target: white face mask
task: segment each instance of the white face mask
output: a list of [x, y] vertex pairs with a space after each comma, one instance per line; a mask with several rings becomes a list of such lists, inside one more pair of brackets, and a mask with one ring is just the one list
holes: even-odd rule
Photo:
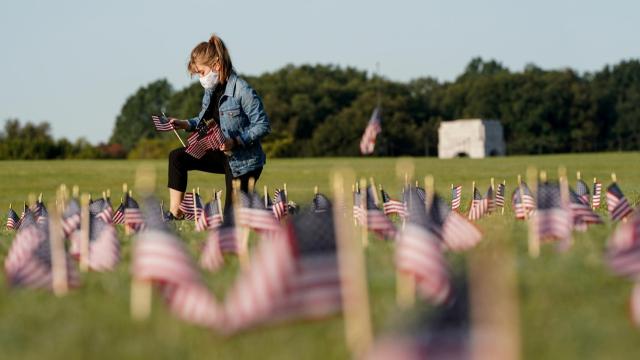
[[218, 73], [212, 70], [208, 73], [208, 74], [199, 78], [201, 85], [206, 89], [210, 89], [214, 88], [218, 81]]

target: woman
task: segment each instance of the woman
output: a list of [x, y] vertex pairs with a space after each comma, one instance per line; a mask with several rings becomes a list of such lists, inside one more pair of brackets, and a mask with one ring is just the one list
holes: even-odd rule
[[218, 123], [226, 140], [219, 150], [209, 150], [201, 159], [197, 159], [186, 153], [184, 148], [175, 149], [169, 154], [168, 184], [170, 195], [170, 217], [177, 219], [183, 218], [179, 205], [183, 198], [187, 185], [188, 170], [196, 170], [225, 175], [226, 190], [225, 209], [230, 206], [232, 180], [239, 178], [242, 190], [247, 191], [250, 178], [258, 180], [267, 158], [261, 147], [260, 140], [270, 132], [270, 123], [260, 98], [246, 81], [238, 77], [234, 70], [227, 48], [221, 39], [214, 34], [208, 41], [200, 43], [192, 50], [187, 69], [192, 76], [197, 74], [205, 90], [199, 115], [188, 120], [170, 119], [175, 128], [190, 131], [206, 131], [208, 124]]

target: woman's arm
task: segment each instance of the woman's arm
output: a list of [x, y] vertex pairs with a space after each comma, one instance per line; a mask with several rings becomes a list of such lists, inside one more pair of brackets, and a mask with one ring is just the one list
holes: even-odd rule
[[241, 95], [241, 105], [244, 112], [248, 117], [250, 123], [248, 128], [238, 135], [238, 142], [245, 146], [252, 145], [271, 132], [270, 123], [260, 98], [253, 88], [248, 87]]

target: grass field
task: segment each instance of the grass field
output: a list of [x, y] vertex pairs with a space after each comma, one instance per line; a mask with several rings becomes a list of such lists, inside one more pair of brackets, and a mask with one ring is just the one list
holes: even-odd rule
[[[143, 323], [133, 323], [129, 317], [129, 288], [130, 238], [122, 236], [124, 260], [114, 273], [91, 273], [83, 275], [83, 286], [62, 299], [42, 291], [9, 289], [3, 277], [0, 286], [0, 359], [176, 359], [250, 359], [334, 359], [347, 358], [341, 318], [258, 329], [228, 338], [181, 322], [172, 317], [159, 302], [155, 302], [151, 319]], [[532, 359], [635, 359], [640, 348], [640, 330], [633, 328], [628, 317], [628, 301], [631, 283], [610, 273], [601, 260], [605, 242], [614, 227], [611, 223], [591, 228], [588, 232], [576, 234], [574, 247], [568, 253], [558, 253], [550, 246], [544, 247], [538, 260], [527, 256], [525, 223], [514, 221], [509, 209], [506, 216], [493, 215], [478, 222], [484, 233], [483, 242], [474, 251], [479, 251], [492, 242], [503, 242], [514, 252], [517, 273], [523, 358]], [[567, 166], [571, 184], [575, 184], [575, 171], [580, 170], [588, 183], [596, 176], [607, 186], [612, 170], [617, 173], [621, 188], [635, 205], [640, 197], [640, 153], [601, 154], [495, 158], [483, 160], [415, 158], [416, 176], [420, 180], [426, 173], [435, 175], [437, 190], [448, 200], [451, 182], [463, 184], [463, 203], [470, 199], [471, 182], [475, 180], [483, 191], [488, 187], [490, 177], [507, 181], [508, 195], [512, 190], [518, 173], [524, 174], [528, 164], [548, 170], [554, 178], [558, 165]], [[135, 170], [141, 161], [35, 161], [30, 162], [0, 162], [0, 207], [4, 213], [11, 201], [17, 209], [30, 193], [43, 192], [45, 199], [51, 199], [56, 186], [62, 183], [78, 186], [98, 197], [103, 189], [111, 188], [116, 206], [123, 182], [133, 183]], [[258, 185], [268, 184], [272, 189], [286, 181], [290, 199], [306, 206], [311, 198], [314, 185], [327, 192], [330, 170], [337, 166], [350, 166], [361, 176], [374, 176], [396, 199], [402, 182], [395, 175], [395, 159], [320, 159], [270, 160]], [[394, 304], [395, 283], [391, 244], [373, 241], [366, 254], [374, 332], [379, 334], [403, 317]], [[230, 259], [225, 268], [215, 275], [207, 274], [206, 279], [220, 300], [238, 271], [236, 259]], [[190, 178], [189, 187], [199, 186], [208, 199], [211, 188], [223, 186], [222, 176], [196, 173]], [[184, 224], [180, 234], [194, 252], [205, 235], [193, 232], [191, 224]], [[166, 199], [166, 161], [153, 161], [158, 177], [159, 195]], [[0, 230], [0, 261], [4, 259], [15, 233]], [[465, 255], [449, 255], [454, 264], [461, 263]]]

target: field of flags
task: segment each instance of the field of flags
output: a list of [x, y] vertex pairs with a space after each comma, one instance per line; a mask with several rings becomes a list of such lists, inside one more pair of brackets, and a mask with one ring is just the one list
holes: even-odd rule
[[[94, 183], [86, 193], [82, 186], [69, 188], [53, 183], [54, 190], [33, 188], [19, 205], [8, 203], [2, 239], [6, 297], [37, 295], [40, 302], [54, 301], [61, 306], [86, 292], [95, 291], [96, 279], [118, 278], [120, 312], [124, 311], [122, 327], [151, 326], [161, 313], [165, 322], [179, 324], [190, 333], [207, 333], [232, 342], [272, 333], [300, 332], [328, 325], [333, 331], [332, 340], [342, 355], [367, 358], [412, 358], [525, 353], [540, 339], [530, 338], [526, 323], [546, 316], [528, 308], [519, 291], [534, 291], [504, 280], [512, 275], [505, 267], [522, 248], [522, 262], [538, 270], [589, 250], [583, 261], [600, 266], [597, 271], [628, 291], [625, 297], [612, 301], [610, 309], [627, 317], [618, 325], [632, 333], [640, 328], [640, 238], [637, 175], [624, 177], [624, 169], [607, 177], [586, 168], [571, 174], [562, 167], [519, 167], [512, 173], [492, 173], [490, 177], [469, 182], [469, 175], [456, 179], [414, 161], [386, 159], [366, 170], [345, 166], [317, 171], [327, 178], [318, 184], [312, 173], [304, 183], [296, 183], [296, 174], [277, 183], [266, 176], [247, 193], [235, 189], [231, 208], [223, 209], [224, 194], [217, 190], [201, 191], [196, 185], [179, 206], [187, 220], [167, 223], [167, 207], [162, 200], [164, 187], [156, 188], [155, 176], [138, 172], [120, 192]], [[520, 309], [525, 315], [498, 323], [498, 315], [478, 304], [486, 295], [505, 309]], [[476, 339], [486, 333], [502, 334], [503, 344], [498, 350]], [[594, 233], [605, 235], [600, 245], [584, 240]], [[380, 274], [385, 274], [384, 292], [375, 291]], [[302, 168], [301, 164], [289, 163], [273, 170]], [[487, 295], [482, 286], [508, 290]], [[506, 223], [514, 230], [515, 237], [499, 228]], [[517, 267], [526, 279], [535, 270]], [[379, 318], [381, 300], [388, 319]], [[219, 276], [225, 279], [224, 289], [214, 283]], [[145, 185], [144, 176], [153, 177], [152, 185]], [[34, 196], [38, 191], [47, 191], [50, 196]], [[548, 347], [556, 344], [554, 339], [546, 339]], [[511, 254], [495, 260], [495, 254]], [[373, 170], [386, 166], [386, 173]], [[591, 295], [608, 297], [606, 292]]]

